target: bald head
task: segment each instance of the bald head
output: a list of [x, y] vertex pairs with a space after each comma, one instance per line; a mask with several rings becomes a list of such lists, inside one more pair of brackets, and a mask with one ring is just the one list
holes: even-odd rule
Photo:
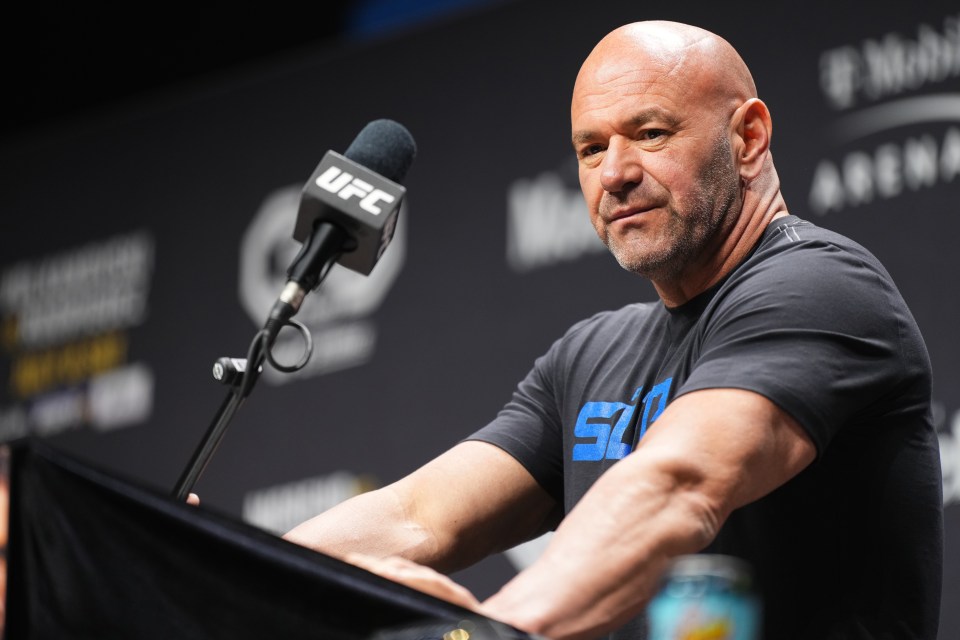
[[659, 69], [664, 77], [704, 99], [713, 99], [740, 104], [748, 99], [758, 97], [755, 84], [748, 68], [738, 53], [726, 40], [711, 32], [695, 26], [670, 21], [645, 21], [624, 25], [611, 32], [598, 43], [583, 64], [577, 78], [575, 93], [585, 84], [595, 83], [606, 84], [627, 69], [636, 68]]

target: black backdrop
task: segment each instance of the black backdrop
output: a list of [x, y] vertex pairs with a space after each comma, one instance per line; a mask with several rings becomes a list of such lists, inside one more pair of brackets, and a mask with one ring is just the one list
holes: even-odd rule
[[[958, 271], [955, 210], [960, 185], [960, 10], [944, 0], [909, 6], [815, 2], [796, 8], [698, 2], [654, 12], [624, 1], [579, 5], [521, 0], [361, 46], [327, 47], [284, 58], [245, 73], [9, 141], [0, 148], [0, 383], [0, 439], [36, 434], [88, 461], [169, 492], [225, 394], [209, 373], [219, 356], [242, 356], [282, 284], [280, 275], [294, 249], [291, 214], [300, 188], [327, 148], [342, 151], [369, 120], [388, 116], [408, 126], [420, 153], [406, 181], [409, 193], [397, 239], [370, 279], [336, 271], [301, 313], [317, 340], [312, 373], [298, 377], [267, 375], [241, 410], [197, 488], [207, 507], [276, 531], [352, 493], [393, 480], [490, 420], [535, 358], [571, 323], [597, 310], [655, 296], [648, 284], [621, 271], [589, 233], [568, 145], [568, 105], [574, 74], [594, 42], [613, 27], [635, 19], [664, 18], [691, 22], [721, 33], [742, 52], [774, 117], [774, 154], [791, 212], [852, 236], [877, 254], [890, 270], [920, 323], [933, 359], [945, 481], [947, 545], [942, 639], [960, 633], [960, 614], [949, 605], [960, 597], [960, 412], [958, 345], [951, 332], [960, 308], [952, 278]], [[507, 557], [497, 557], [460, 576], [482, 597], [515, 570]]]

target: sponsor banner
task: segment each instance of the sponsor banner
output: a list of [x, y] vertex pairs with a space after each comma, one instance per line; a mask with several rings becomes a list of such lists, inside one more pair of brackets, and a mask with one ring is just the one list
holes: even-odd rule
[[70, 250], [16, 263], [0, 270], [0, 321], [4, 362], [5, 399], [0, 407], [0, 437], [7, 440], [28, 435], [51, 436], [69, 430], [84, 428], [105, 431], [144, 423], [151, 415], [154, 381], [153, 369], [147, 363], [131, 361], [131, 330], [143, 324], [148, 316], [151, 279], [154, 267], [154, 240], [149, 232], [140, 231], [92, 242]]
[[545, 171], [533, 178], [518, 178], [509, 185], [507, 193], [506, 257], [508, 266], [515, 272], [521, 273], [566, 262], [574, 261], [583, 256], [598, 254], [606, 255], [607, 250], [598, 237], [590, 222], [585, 202], [576, 179], [576, 163], [560, 163], [561, 170]]
[[[308, 294], [294, 320], [304, 324], [313, 336], [313, 353], [305, 367], [291, 375], [268, 367], [264, 369], [263, 379], [271, 384], [282, 384], [365, 364], [373, 357], [377, 339], [377, 330], [373, 315], [384, 299], [400, 273], [404, 261], [406, 214], [404, 207], [400, 213], [390, 246], [368, 277], [337, 265], [333, 267], [318, 289]], [[294, 185], [278, 189], [268, 194], [248, 225], [240, 243], [239, 298], [253, 325], [260, 328], [286, 281], [286, 270], [301, 246], [292, 235], [300, 201], [301, 187]], [[305, 347], [302, 336], [291, 329], [284, 329], [279, 335], [273, 353], [278, 362], [292, 364], [299, 361]]]
[[908, 198], [913, 191], [942, 189], [955, 182], [960, 172], [960, 14], [947, 15], [938, 23], [919, 23], [912, 29], [906, 24], [876, 37], [825, 50], [820, 54], [820, 86], [822, 100], [836, 115], [824, 127], [825, 139], [832, 143], [827, 155], [818, 161], [814, 170], [808, 197], [810, 210], [823, 216], [866, 207], [878, 201]]
[[358, 475], [348, 471], [338, 471], [327, 475], [313, 477], [251, 491], [244, 496], [241, 517], [248, 523], [279, 535], [284, 534], [298, 524], [348, 499], [379, 487], [379, 481], [371, 474]]
[[941, 466], [943, 474], [943, 496], [945, 505], [953, 505], [960, 504], [960, 408], [948, 416], [942, 403], [936, 402], [934, 406], [934, 415], [935, 421], [938, 426], [941, 458]]

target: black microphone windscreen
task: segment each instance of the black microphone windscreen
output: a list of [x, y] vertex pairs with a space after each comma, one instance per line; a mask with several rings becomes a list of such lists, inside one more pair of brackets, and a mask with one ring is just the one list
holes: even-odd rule
[[396, 183], [402, 182], [416, 155], [416, 145], [411, 133], [402, 125], [390, 119], [380, 119], [369, 122], [360, 132], [344, 153], [345, 157]]

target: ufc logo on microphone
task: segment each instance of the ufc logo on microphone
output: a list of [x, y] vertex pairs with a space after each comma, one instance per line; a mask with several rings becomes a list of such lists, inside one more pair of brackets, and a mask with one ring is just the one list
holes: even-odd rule
[[336, 195], [345, 200], [355, 197], [360, 199], [359, 205], [364, 210], [374, 215], [379, 215], [382, 211], [378, 204], [383, 203], [389, 204], [395, 201], [395, 197], [372, 185], [335, 166], [331, 166], [315, 180], [316, 185], [325, 190]]

